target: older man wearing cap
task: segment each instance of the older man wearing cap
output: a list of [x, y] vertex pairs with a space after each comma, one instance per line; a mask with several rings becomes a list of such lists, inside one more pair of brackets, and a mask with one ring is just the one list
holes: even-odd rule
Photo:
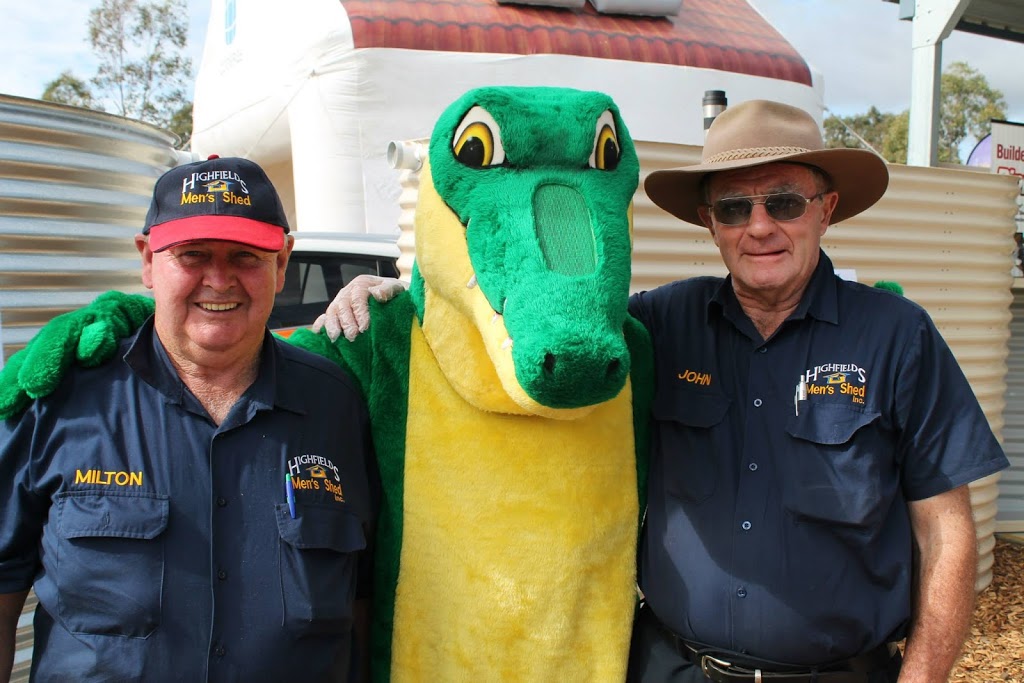
[[32, 673], [35, 680], [114, 681], [348, 681], [357, 667], [353, 631], [369, 572], [359, 569], [375, 518], [377, 491], [365, 411], [358, 390], [334, 364], [278, 341], [265, 329], [276, 291], [280, 291], [293, 240], [278, 195], [260, 167], [244, 159], [214, 158], [170, 170], [157, 181], [144, 231], [134, 239], [142, 258], [143, 283], [154, 292], [155, 314], [118, 350], [120, 361], [89, 369], [74, 366], [55, 392], [0, 428], [0, 549], [0, 679], [10, 670], [14, 626], [29, 586], [38, 594]]
[[[819, 243], [830, 225], [866, 211], [884, 194], [889, 178], [884, 160], [862, 149], [825, 149], [816, 123], [806, 112], [777, 102], [749, 101], [727, 110], [710, 126], [700, 165], [651, 173], [644, 188], [656, 205], [688, 222], [708, 227], [730, 276], [684, 280], [632, 296], [629, 310], [651, 333], [657, 363], [647, 512], [639, 559], [639, 585], [646, 597], [635, 627], [630, 676], [635, 681], [822, 683], [935, 683], [946, 680], [964, 639], [972, 612], [976, 548], [967, 484], [1009, 465], [961, 370], [924, 309], [894, 294], [837, 278]], [[368, 292], [385, 301], [400, 283], [365, 277], [346, 288], [319, 323], [352, 338], [369, 323], [365, 305]], [[902, 665], [896, 642], [907, 638]]]
[[[889, 178], [883, 160], [864, 150], [824, 148], [816, 122], [802, 110], [769, 101], [750, 101], [726, 110], [711, 126], [699, 165], [651, 173], [644, 188], [655, 204], [686, 221], [708, 227], [728, 269], [729, 277], [684, 280], [633, 296], [629, 309], [653, 335], [657, 375], [648, 510], [639, 561], [640, 585], [646, 599], [634, 633], [631, 676], [639, 681], [945, 682], [966, 635], [973, 605], [976, 544], [967, 483], [1006, 467], [1008, 463], [955, 359], [924, 309], [892, 293], [837, 278], [819, 243], [829, 226], [866, 210], [883, 195]], [[902, 669], [895, 643], [906, 638]]]

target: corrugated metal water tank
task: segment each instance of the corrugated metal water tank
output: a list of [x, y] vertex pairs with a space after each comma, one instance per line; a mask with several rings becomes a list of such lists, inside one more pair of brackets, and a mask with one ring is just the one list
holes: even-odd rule
[[[878, 204], [855, 218], [829, 228], [822, 244], [837, 268], [855, 270], [859, 282], [895, 281], [903, 285], [905, 296], [927, 309], [962, 367], [996, 435], [1003, 438], [1012, 277], [1009, 268], [1015, 222], [1017, 183], [1012, 178], [968, 170], [890, 165], [890, 187]], [[647, 290], [677, 279], [703, 275], [725, 276], [726, 269], [707, 229], [681, 222], [655, 206], [642, 191], [642, 178], [654, 170], [699, 163], [702, 148], [636, 141], [641, 163], [641, 185], [634, 199], [634, 245], [631, 291]], [[991, 583], [999, 474], [971, 484], [972, 507], [977, 527], [979, 558], [976, 588], [980, 591]], [[415, 171], [402, 172], [400, 266], [404, 279], [410, 275], [415, 242], [412, 229], [419, 178]]]
[[108, 289], [145, 292], [140, 280], [139, 256], [131, 238], [142, 228], [155, 178], [176, 163], [174, 135], [143, 123], [99, 112], [0, 94], [0, 320], [5, 358], [21, 347], [53, 316], [81, 306]]

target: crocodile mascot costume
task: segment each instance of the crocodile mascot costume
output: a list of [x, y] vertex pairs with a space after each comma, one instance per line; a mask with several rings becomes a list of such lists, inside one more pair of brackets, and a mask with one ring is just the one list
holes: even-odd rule
[[[627, 315], [632, 229], [631, 201], [638, 183], [639, 165], [635, 149], [613, 101], [604, 94], [563, 89], [494, 87], [470, 91], [446, 109], [436, 124], [422, 172], [415, 219], [416, 257], [410, 290], [385, 306], [372, 302], [373, 326], [353, 343], [300, 330], [291, 342], [337, 361], [358, 380], [369, 406], [384, 495], [377, 540], [372, 657], [376, 681], [623, 681], [635, 602], [635, 555], [643, 493], [646, 421], [653, 379], [649, 340], [641, 325]], [[108, 293], [86, 308], [54, 319], [27, 349], [14, 356], [0, 379], [0, 410], [15, 414], [30, 398], [50, 392], [75, 356], [84, 364], [101, 363], [152, 308], [148, 299]]]

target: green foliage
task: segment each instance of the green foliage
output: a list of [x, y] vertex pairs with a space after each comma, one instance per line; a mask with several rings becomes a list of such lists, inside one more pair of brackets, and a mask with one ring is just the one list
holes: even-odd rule
[[188, 15], [186, 0], [101, 0], [101, 5], [91, 10], [88, 22], [89, 41], [99, 66], [87, 85], [69, 70], [47, 85], [43, 98], [52, 101], [89, 107], [140, 120], [172, 130], [184, 141], [190, 138], [191, 122], [184, 117], [192, 111], [186, 88], [191, 80], [192, 61], [181, 54], [187, 43]]
[[860, 138], [877, 151], [880, 151], [880, 147], [894, 114], [881, 112], [873, 105], [866, 113], [842, 118], [832, 115], [828, 116], [824, 122], [825, 134], [825, 142], [828, 147], [837, 147], [856, 148], [865, 146]]
[[1007, 104], [1001, 91], [991, 88], [985, 76], [972, 69], [966, 62], [953, 62], [943, 73], [941, 79], [942, 112], [939, 142], [940, 161], [944, 151], [949, 160], [959, 160], [959, 146], [969, 137], [979, 139], [989, 132], [991, 119], [1006, 119]]
[[886, 129], [881, 149], [877, 150], [891, 163], [898, 163], [905, 164], [908, 155], [909, 135], [909, 110], [905, 110], [899, 114], [892, 116]]
[[179, 137], [180, 142], [179, 146], [183, 148], [187, 145], [191, 138], [192, 126], [193, 104], [188, 102], [173, 114], [169, 123], [168, 129]]
[[43, 93], [41, 99], [85, 108], [94, 108], [92, 93], [86, 83], [72, 74], [71, 70], [65, 70], [60, 76], [49, 83]]
[[[938, 142], [938, 161], [960, 162], [960, 147], [968, 138], [979, 139], [989, 132], [991, 119], [1005, 119], [1007, 105], [1000, 91], [992, 88], [985, 77], [964, 62], [953, 62], [941, 76], [940, 126]], [[909, 123], [909, 110], [897, 114], [880, 111], [873, 106], [866, 113], [843, 117], [831, 115], [824, 120], [825, 140], [827, 147], [854, 147], [869, 146], [893, 163], [905, 163], [907, 158]], [[867, 145], [862, 144], [857, 135], [861, 137]]]

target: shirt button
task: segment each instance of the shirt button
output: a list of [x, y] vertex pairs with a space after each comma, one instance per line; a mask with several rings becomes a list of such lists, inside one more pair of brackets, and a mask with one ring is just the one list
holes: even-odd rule
[[759, 397], [753, 401], [753, 405], [756, 407], [760, 407], [762, 405], [762, 401]]
[[218, 497], [216, 500], [216, 504], [220, 507], [224, 507], [228, 504], [226, 499], [222, 497]]
[[745, 588], [740, 588], [736, 591], [736, 595], [740, 598], [744, 598], [747, 596], [747, 592]]
[[767, 348], [766, 346], [762, 346], [757, 350], [761, 353], [765, 353], [767, 352]]
[[224, 571], [223, 569], [218, 571], [217, 575], [219, 580], [224, 580], [227, 578], [227, 574], [225, 570]]
[[759, 468], [758, 467], [757, 463], [755, 463], [751, 462], [750, 464], [749, 462], [748, 469], [751, 471], [755, 471]]
[[222, 646], [218, 646], [215, 650], [215, 654], [219, 657], [223, 657], [226, 653], [226, 649]]
[[746, 521], [742, 522], [741, 527], [744, 530], [750, 530], [752, 526], [750, 522], [749, 521]]

